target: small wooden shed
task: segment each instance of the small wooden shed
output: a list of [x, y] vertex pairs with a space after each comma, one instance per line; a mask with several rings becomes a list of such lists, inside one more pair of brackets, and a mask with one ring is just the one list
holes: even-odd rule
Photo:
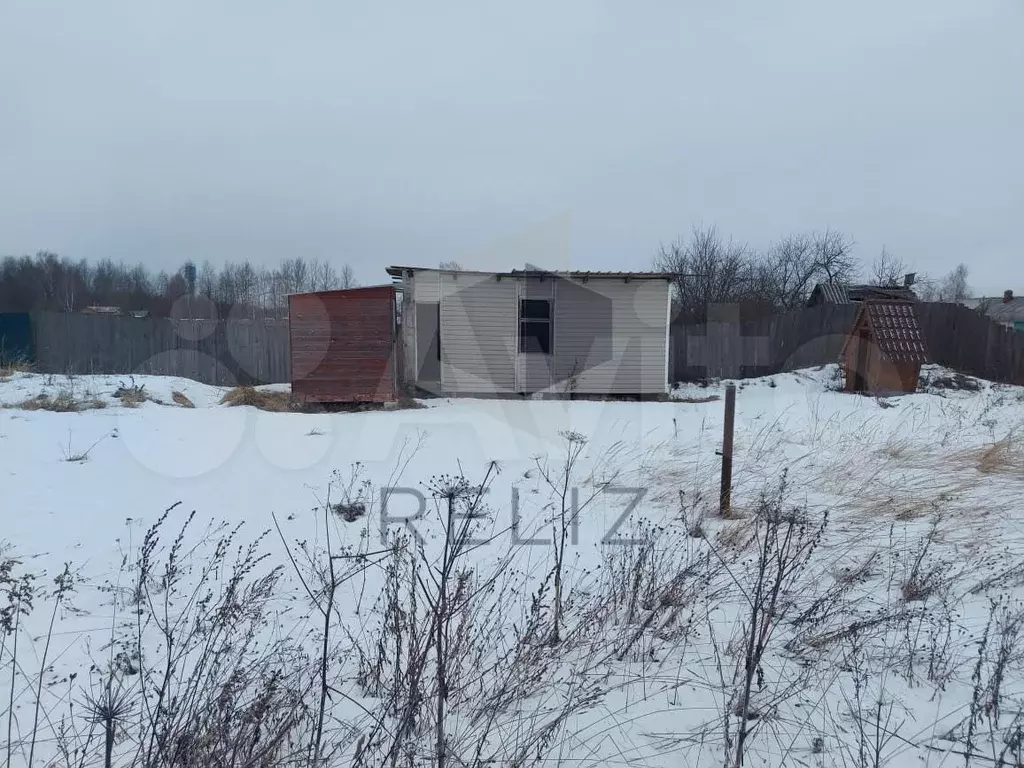
[[396, 288], [389, 285], [289, 295], [289, 321], [292, 396], [299, 402], [326, 403], [394, 402], [398, 395]]
[[921, 365], [929, 361], [927, 349], [913, 302], [898, 300], [872, 300], [864, 303], [844, 344], [842, 354], [845, 370], [845, 389], [849, 392], [859, 392], [874, 395], [886, 395], [912, 393], [917, 389]]

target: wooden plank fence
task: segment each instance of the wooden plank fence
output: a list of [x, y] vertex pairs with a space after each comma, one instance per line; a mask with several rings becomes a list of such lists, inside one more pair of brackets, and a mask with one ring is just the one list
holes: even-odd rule
[[[838, 362], [845, 339], [855, 320], [859, 306], [852, 305], [824, 305], [746, 321], [712, 319], [707, 323], [696, 325], [674, 322], [670, 330], [670, 367], [673, 381], [692, 381], [707, 378], [740, 378], [775, 374], [786, 371]], [[994, 381], [1024, 385], [1024, 334], [998, 325], [976, 312], [958, 304], [920, 303], [916, 305], [920, 324], [934, 362], [965, 373]]]
[[[36, 370], [45, 373], [150, 374], [173, 375], [221, 386], [286, 382], [290, 380], [288, 320], [185, 320], [39, 312], [30, 315]], [[837, 362], [847, 333], [856, 319], [857, 305], [825, 305], [742, 322], [713, 317], [711, 322], [695, 325], [674, 322], [671, 327], [670, 364], [671, 381], [691, 381], [706, 378], [738, 378], [765, 375]], [[997, 325], [976, 312], [956, 304], [922, 303], [916, 305], [921, 326], [934, 362], [968, 374], [995, 381], [1024, 385], [1024, 333]]]
[[1024, 385], [1024, 333], [997, 324], [976, 312], [958, 304], [922, 303], [917, 305], [919, 321], [928, 344], [930, 354], [934, 362], [964, 373], [993, 381]]
[[713, 320], [707, 323], [697, 325], [674, 322], [671, 328], [670, 355], [674, 381], [691, 381], [706, 378], [738, 378], [767, 375], [837, 361], [846, 335], [855, 320], [857, 307], [852, 305], [827, 305], [744, 321]]
[[210, 384], [226, 386], [288, 382], [290, 378], [288, 320], [219, 320], [148, 318], [45, 312], [32, 313], [36, 370], [43, 373], [102, 374], [151, 374], [179, 376]]

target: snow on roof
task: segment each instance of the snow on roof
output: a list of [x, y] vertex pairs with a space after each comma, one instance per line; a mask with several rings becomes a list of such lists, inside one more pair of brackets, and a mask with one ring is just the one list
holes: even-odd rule
[[908, 362], [927, 363], [929, 359], [927, 348], [913, 304], [905, 301], [868, 301], [865, 306], [875, 342], [886, 356], [894, 362]]
[[985, 313], [987, 317], [996, 322], [1005, 322], [1024, 321], [1024, 297], [1017, 297], [1005, 302], [1002, 298], [992, 300], [986, 304]]

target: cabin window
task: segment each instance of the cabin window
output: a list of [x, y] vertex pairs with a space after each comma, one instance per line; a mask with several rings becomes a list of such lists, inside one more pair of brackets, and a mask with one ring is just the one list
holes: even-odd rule
[[533, 353], [550, 354], [552, 346], [551, 304], [550, 300], [534, 299], [522, 299], [520, 305], [519, 350], [523, 353]]

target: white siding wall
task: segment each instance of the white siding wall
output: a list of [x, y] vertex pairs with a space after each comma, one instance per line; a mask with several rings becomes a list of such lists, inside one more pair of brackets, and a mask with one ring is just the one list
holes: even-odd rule
[[438, 271], [424, 270], [418, 270], [414, 272], [414, 282], [413, 293], [415, 302], [435, 302], [439, 301], [440, 295], [440, 281], [441, 275]]
[[[582, 394], [658, 394], [667, 390], [668, 318], [669, 285], [667, 281], [607, 279], [598, 278], [582, 283], [558, 280], [555, 299], [555, 336], [554, 347], [556, 378], [565, 379], [576, 367], [577, 373], [575, 391]], [[609, 307], [612, 314], [610, 333], [600, 331], [609, 327], [603, 318]]]
[[514, 279], [480, 275], [454, 275], [442, 273], [440, 277], [441, 319], [441, 363], [442, 391], [446, 394], [499, 394], [515, 392], [515, 365], [517, 345], [517, 321], [518, 313], [516, 283]]
[[[666, 391], [667, 381], [669, 283], [665, 281], [592, 278], [585, 283], [560, 279], [540, 285], [507, 277], [500, 280], [493, 276], [444, 274], [436, 271], [417, 271], [411, 280], [406, 279], [406, 291], [411, 303], [440, 302], [441, 324], [441, 387], [443, 394], [509, 394], [518, 390], [566, 392], [565, 379], [576, 371], [574, 391], [580, 394], [658, 394]], [[546, 285], [553, 285], [554, 336], [552, 356], [525, 356], [518, 354], [519, 296], [536, 296], [549, 290]], [[405, 324], [407, 373], [410, 379], [415, 371], [415, 324]], [[415, 316], [414, 305], [406, 317]], [[610, 311], [610, 323], [602, 319]]]

